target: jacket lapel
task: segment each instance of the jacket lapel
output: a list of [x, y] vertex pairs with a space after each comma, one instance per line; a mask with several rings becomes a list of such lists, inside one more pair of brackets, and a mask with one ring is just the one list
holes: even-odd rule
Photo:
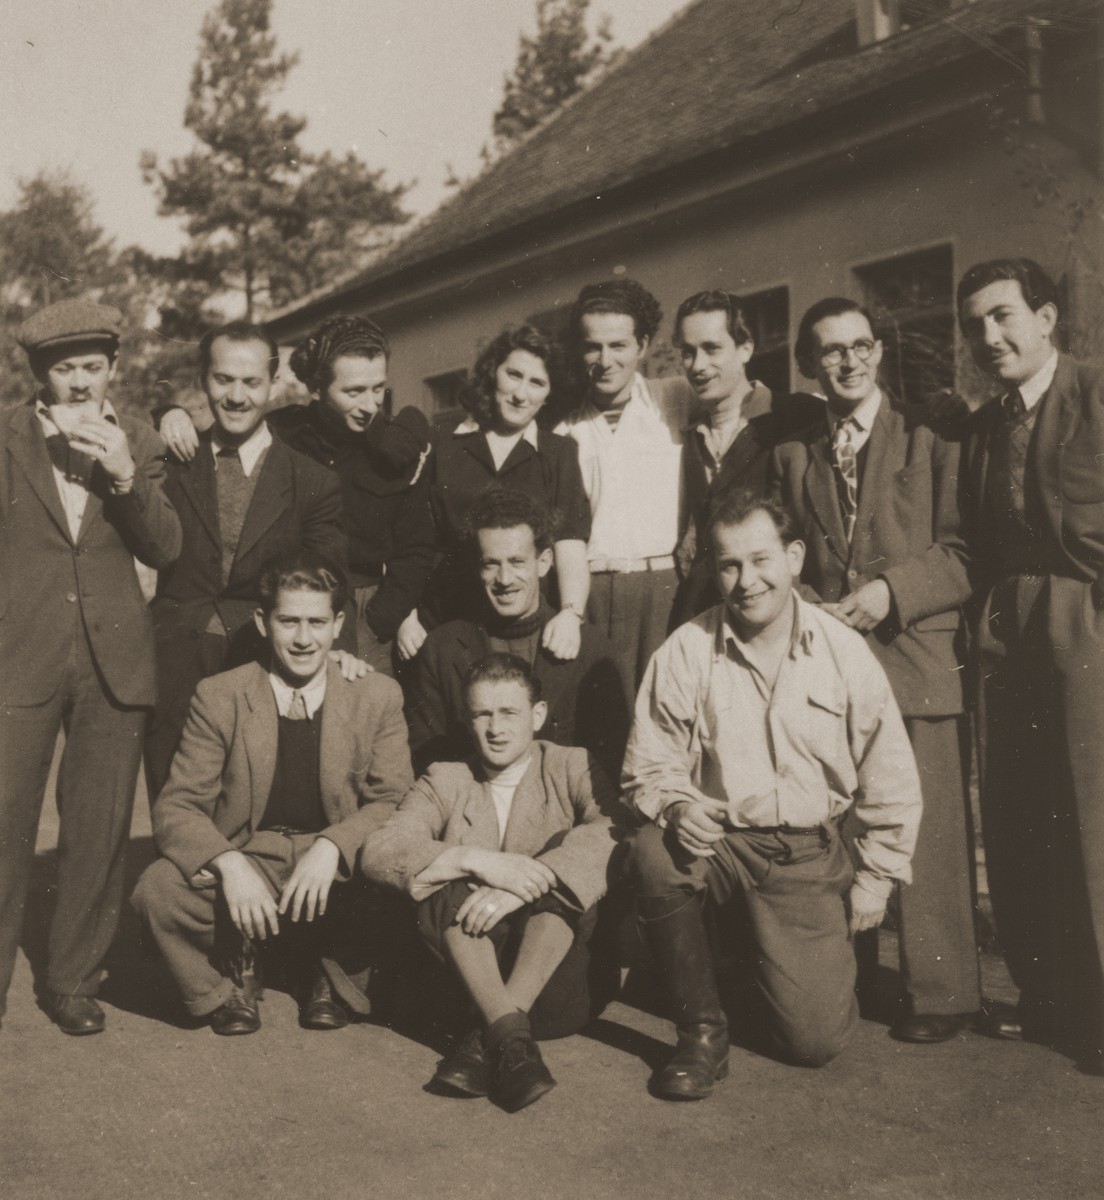
[[171, 464], [169, 469], [175, 472], [180, 489], [195, 511], [212, 542], [217, 548], [221, 548], [221, 536], [218, 519], [216, 486], [213, 457], [209, 438], [203, 438], [195, 456], [190, 463]]
[[10, 442], [10, 452], [13, 459], [19, 464], [33, 489], [47, 511], [67, 540], [72, 541], [64, 509], [55, 479], [43, 431], [33, 406], [29, 404], [12, 419], [13, 436]]
[[266, 671], [258, 664], [254, 664], [252, 675], [245, 690], [245, 701], [249, 712], [241, 730], [250, 772], [251, 825], [255, 829], [262, 819], [272, 790], [278, 746], [278, 716], [275, 699]]
[[892, 465], [889, 453], [895, 428], [900, 422], [899, 416], [891, 410], [888, 396], [883, 392], [867, 444], [865, 465], [860, 485], [855, 527], [850, 549], [852, 555], [859, 546], [866, 544], [878, 505], [884, 505], [889, 494], [884, 477], [888, 467]]
[[244, 520], [232, 573], [237, 574], [241, 563], [269, 529], [283, 517], [288, 508], [292, 491], [292, 469], [289, 451], [278, 441], [274, 439], [265, 456]]
[[826, 421], [824, 428], [813, 435], [808, 442], [808, 462], [804, 480], [806, 493], [815, 515], [824, 533], [828, 547], [845, 564], [850, 552], [838, 495], [834, 469], [829, 454]]
[[327, 666], [327, 681], [320, 735], [320, 789], [323, 806], [329, 821], [334, 824], [352, 814], [344, 810], [345, 788], [349, 766], [353, 763], [356, 734], [350, 722], [349, 686], [341, 675], [336, 663], [330, 662]]
[[539, 835], [543, 824], [541, 820], [546, 801], [542, 785], [543, 771], [543, 748], [539, 742], [534, 742], [532, 759], [515, 792], [508, 819], [502, 849], [508, 852], [532, 854], [534, 846], [540, 844], [542, 840]]
[[[1064, 355], [1060, 355], [1053, 381], [1040, 402], [1035, 435], [1037, 450], [1034, 456], [1037, 482], [1044, 501], [1054, 513], [1056, 527], [1060, 527], [1063, 465], [1064, 452], [1078, 417], [1076, 398], [1076, 380], [1073, 362]], [[1050, 470], [1054, 470], [1054, 475], [1047, 477]]]

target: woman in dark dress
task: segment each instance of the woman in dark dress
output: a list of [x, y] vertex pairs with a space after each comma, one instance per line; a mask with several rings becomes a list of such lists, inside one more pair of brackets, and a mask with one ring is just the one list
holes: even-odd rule
[[[429, 471], [433, 512], [442, 559], [432, 582], [425, 615], [434, 625], [456, 616], [470, 616], [482, 600], [469, 565], [464, 564], [462, 548], [465, 517], [477, 497], [490, 485], [508, 486], [526, 493], [556, 513], [558, 521], [554, 560], [560, 610], [544, 628], [543, 645], [559, 658], [572, 659], [579, 653], [579, 631], [590, 585], [586, 546], [590, 533], [590, 507], [582, 485], [575, 442], [539, 426], [555, 424], [566, 401], [561, 355], [556, 344], [529, 325], [501, 332], [479, 355], [463, 403], [468, 415], [436, 429]], [[426, 633], [416, 614], [409, 619], [399, 637], [400, 655], [416, 653]]]

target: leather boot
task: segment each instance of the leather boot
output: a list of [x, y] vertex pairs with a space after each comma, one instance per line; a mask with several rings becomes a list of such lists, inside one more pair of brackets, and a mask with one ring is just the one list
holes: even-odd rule
[[659, 970], [671, 1005], [678, 1037], [676, 1051], [665, 1067], [654, 1075], [651, 1088], [658, 1097], [675, 1100], [698, 1100], [709, 1096], [716, 1081], [728, 1075], [728, 1026], [718, 995], [713, 963], [698, 898], [681, 896], [638, 899], [638, 913], [644, 936]]

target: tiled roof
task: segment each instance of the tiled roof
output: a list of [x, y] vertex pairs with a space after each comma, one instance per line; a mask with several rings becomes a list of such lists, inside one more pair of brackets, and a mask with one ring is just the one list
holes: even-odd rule
[[980, 51], [1007, 57], [1007, 32], [1033, 13], [1075, 19], [1092, 8], [1091, 0], [979, 0], [860, 50], [856, 41], [854, 0], [694, 0], [593, 86], [414, 228], [384, 257], [354, 277], [285, 310], [285, 316], [307, 303], [353, 291], [410, 267], [556, 213], [572, 205], [861, 98]]

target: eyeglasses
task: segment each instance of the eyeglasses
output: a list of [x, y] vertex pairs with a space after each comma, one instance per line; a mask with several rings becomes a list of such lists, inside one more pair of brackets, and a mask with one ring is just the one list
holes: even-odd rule
[[866, 339], [861, 339], [850, 345], [835, 344], [824, 347], [819, 354], [819, 360], [822, 365], [832, 367], [841, 365], [845, 362], [849, 354], [853, 353], [858, 360], [865, 362], [869, 360], [876, 347], [876, 342]]

